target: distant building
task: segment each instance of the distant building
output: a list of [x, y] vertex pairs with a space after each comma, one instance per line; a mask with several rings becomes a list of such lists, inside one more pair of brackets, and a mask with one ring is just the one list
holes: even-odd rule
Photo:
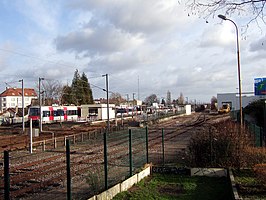
[[[220, 93], [222, 94], [217, 94], [217, 98], [218, 108], [221, 108], [224, 103], [229, 104], [231, 108], [231, 110], [239, 110], [239, 97], [238, 93]], [[266, 95], [262, 95], [254, 96], [254, 93], [252, 92], [243, 92], [242, 95], [242, 107], [244, 108], [249, 104], [254, 101], [261, 99], [265, 99], [266, 97]]]
[[172, 101], [171, 100], [171, 93], [168, 89], [167, 93], [166, 104], [167, 106], [171, 105]]
[[[5, 91], [0, 94], [0, 112], [4, 112], [5, 111], [9, 108], [22, 108], [22, 88], [7, 88]], [[37, 99], [37, 95], [34, 89], [30, 88], [24, 88], [24, 107], [25, 107], [31, 104], [32, 100], [33, 99]]]

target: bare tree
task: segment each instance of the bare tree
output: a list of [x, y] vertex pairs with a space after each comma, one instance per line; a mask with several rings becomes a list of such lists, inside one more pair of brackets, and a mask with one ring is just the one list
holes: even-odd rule
[[216, 110], [217, 109], [216, 104], [217, 106], [217, 99], [214, 95], [211, 99], [211, 110]]
[[147, 106], [152, 106], [153, 103], [159, 103], [158, 99], [156, 94], [151, 94], [151, 95], [145, 98], [145, 102]]
[[212, 16], [212, 17], [216, 17], [217, 14], [233, 15], [234, 14], [245, 16], [249, 16], [250, 20], [247, 24], [247, 28], [248, 27], [250, 23], [254, 21], [258, 24], [258, 21], [262, 21], [265, 25], [265, 15], [264, 15], [266, 0], [187, 0], [186, 3], [186, 7], [188, 7], [190, 11], [187, 15], [198, 15], [202, 16], [206, 19], [207, 19]]
[[42, 82], [42, 86], [44, 94], [46, 100], [45, 104], [49, 105], [53, 103], [59, 103], [60, 98], [62, 95], [62, 87], [63, 89], [61, 82], [57, 80], [46, 80]]
[[122, 97], [120, 93], [111, 93], [110, 99], [110, 103], [111, 102], [118, 106], [119, 105], [123, 102], [125, 102], [127, 101], [123, 98]]

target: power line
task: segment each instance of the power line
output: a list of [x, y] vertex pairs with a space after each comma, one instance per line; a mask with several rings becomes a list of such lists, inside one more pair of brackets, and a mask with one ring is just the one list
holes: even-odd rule
[[70, 65], [64, 64], [57, 62], [59, 61], [54, 61], [46, 60], [42, 58], [33, 56], [18, 52], [10, 50], [0, 48], [0, 51], [2, 51], [10, 53], [15, 54], [26, 57], [31, 58], [37, 60], [39, 60], [43, 62], [57, 64], [64, 66], [72, 66]]

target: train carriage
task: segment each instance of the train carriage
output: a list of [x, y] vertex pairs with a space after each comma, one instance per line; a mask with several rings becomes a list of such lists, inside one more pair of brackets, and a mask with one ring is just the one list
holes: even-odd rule
[[[79, 116], [78, 115], [78, 107], [76, 106], [41, 106], [42, 119], [42, 123], [50, 123], [68, 121], [77, 121]], [[29, 108], [28, 114], [28, 118], [33, 120], [33, 122], [39, 121], [40, 117], [40, 107], [38, 106], [33, 106]]]

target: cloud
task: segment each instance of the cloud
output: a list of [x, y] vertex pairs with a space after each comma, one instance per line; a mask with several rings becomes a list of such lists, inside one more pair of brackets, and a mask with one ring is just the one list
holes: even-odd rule
[[[108, 73], [110, 77], [110, 91], [119, 92], [123, 95], [136, 93], [138, 89], [138, 78], [140, 85], [140, 97], [143, 99], [154, 92], [160, 97], [165, 97], [168, 90], [172, 93], [172, 97], [176, 98], [181, 92], [190, 98], [199, 98], [209, 101], [212, 96], [219, 92], [235, 92], [237, 87], [236, 38], [235, 28], [230, 22], [222, 21], [217, 17], [208, 19], [208, 23], [194, 15], [188, 16], [183, 5], [179, 4], [177, 0], [152, 0], [146, 1], [136, 0], [120, 1], [99, 0], [47, 1], [28, 1], [14, 1], [13, 6], [3, 7], [0, 8], [10, 15], [7, 21], [3, 21], [5, 27], [15, 27], [2, 30], [0, 44], [4, 48], [20, 53], [0, 53], [1, 74], [12, 74], [19, 75], [27, 79], [25, 83], [32, 81], [36, 82], [39, 77], [59, 80], [70, 83], [73, 77], [75, 69], [86, 73], [91, 83], [97, 86], [105, 88], [105, 79], [100, 75]], [[241, 65], [243, 80], [243, 88], [250, 88], [250, 83], [254, 76], [264, 76], [265, 50], [264, 37], [259, 36], [255, 28], [245, 40], [241, 30], [240, 44], [241, 50]], [[105, 96], [104, 92], [94, 86], [93, 91], [96, 98]], [[10, 46], [3, 46], [10, 43]], [[99, 77], [94, 79], [89, 77]]]
[[23, 14], [28, 21], [34, 24], [35, 27], [32, 27], [29, 23], [28, 26], [31, 29], [36, 29], [36, 27], [40, 28], [45, 31], [51, 32], [56, 30], [58, 26], [57, 21], [59, 10], [58, 12], [59, 6], [57, 3], [56, 5], [56, 1], [51, 4], [48, 2], [40, 0], [35, 0], [33, 1], [29, 0], [25, 0], [23, 1], [17, 1], [17, 5], [16, 7], [19, 12]]
[[200, 44], [199, 46], [203, 48], [216, 47], [220, 47], [224, 48], [229, 47], [235, 47], [231, 44], [234, 44], [236, 40], [236, 35], [234, 27], [231, 26], [231, 24], [225, 23], [221, 24], [223, 25], [210, 26], [203, 31], [201, 38]]
[[92, 55], [99, 54], [103, 54], [117, 52], [121, 51], [128, 48], [133, 48], [140, 45], [144, 40], [138, 35], [132, 35], [115, 28], [114, 26], [107, 24], [97, 24], [97, 26], [89, 26], [85, 28], [78, 31], [71, 32], [64, 36], [58, 36], [55, 40], [56, 47], [58, 51], [68, 51], [78, 53], [87, 52]]
[[260, 39], [255, 41], [250, 44], [249, 50], [252, 52], [261, 52], [266, 51], [266, 36], [265, 36], [261, 38]]
[[99, 20], [103, 19], [125, 31], [134, 33], [138, 32], [149, 34], [155, 34], [159, 32], [164, 32], [170, 30], [174, 27], [179, 24], [180, 26], [185, 25], [188, 20], [184, 15], [180, 14], [185, 9], [174, 0], [162, 1], [155, 0], [145, 1], [138, 0], [118, 1], [112, 1], [104, 0], [94, 1], [81, 0], [72, 2], [68, 6], [74, 9], [84, 10], [90, 12]]

